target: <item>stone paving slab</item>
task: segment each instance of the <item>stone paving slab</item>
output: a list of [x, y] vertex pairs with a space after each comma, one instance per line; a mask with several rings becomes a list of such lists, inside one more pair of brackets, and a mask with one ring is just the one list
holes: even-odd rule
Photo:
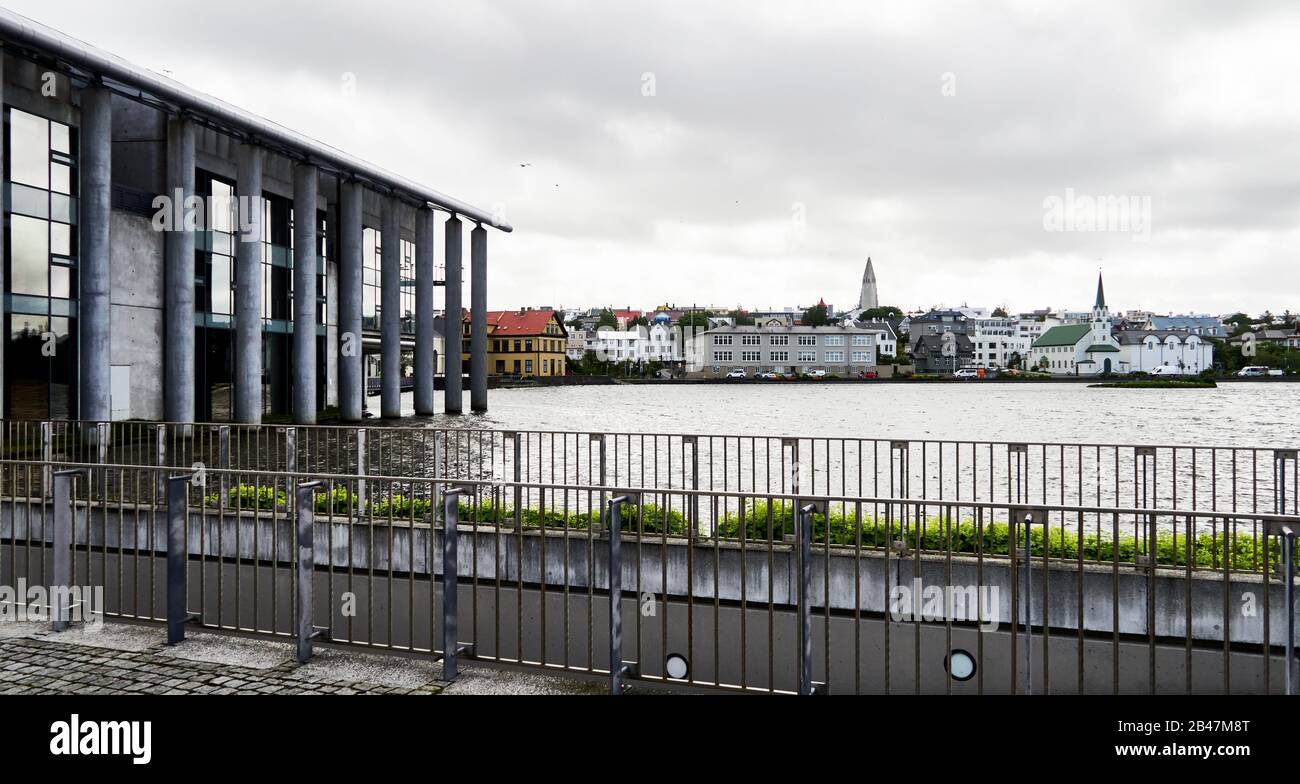
[[461, 694], [598, 694], [604, 691], [599, 684], [545, 674], [462, 665], [460, 676], [451, 686], [441, 681], [441, 666], [425, 657], [412, 657], [319, 647], [307, 665], [296, 664], [293, 646], [280, 641], [188, 630], [185, 641], [176, 646], [164, 646], [165, 631], [156, 625], [105, 623], [54, 634], [46, 624], [0, 624], [0, 694], [399, 694], [408, 695]]

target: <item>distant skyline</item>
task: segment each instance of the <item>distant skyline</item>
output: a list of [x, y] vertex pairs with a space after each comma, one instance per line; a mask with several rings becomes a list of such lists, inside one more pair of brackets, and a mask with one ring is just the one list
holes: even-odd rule
[[732, 302], [753, 307], [856, 302], [865, 259], [874, 259], [882, 303], [908, 308], [943, 303], [1021, 309], [1086, 306], [1100, 265], [1116, 309], [1214, 313], [1300, 310], [1300, 4], [1284, 2], [905, 2], [525, 3], [418, 4], [379, 0], [365, 4], [229, 2], [163, 10], [154, 3], [10, 0], [8, 8], [482, 208], [502, 212], [517, 231], [490, 238], [490, 308], [553, 304]]

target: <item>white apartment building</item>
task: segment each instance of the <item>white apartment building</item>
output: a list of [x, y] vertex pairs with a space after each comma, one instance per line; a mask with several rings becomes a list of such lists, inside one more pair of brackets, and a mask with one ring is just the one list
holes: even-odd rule
[[974, 355], [972, 362], [975, 366], [985, 368], [1004, 368], [1009, 367], [1014, 357], [1026, 362], [1032, 341], [1020, 334], [1019, 321], [1016, 317], [997, 317], [989, 316], [976, 318], [968, 322], [969, 329], [968, 336], [973, 345]]
[[629, 330], [600, 330], [586, 334], [584, 338], [584, 352], [593, 352], [603, 361], [620, 363], [628, 361], [646, 363], [656, 361], [666, 363], [682, 362], [684, 355], [679, 330], [671, 325], [657, 323], [649, 327], [639, 327]]

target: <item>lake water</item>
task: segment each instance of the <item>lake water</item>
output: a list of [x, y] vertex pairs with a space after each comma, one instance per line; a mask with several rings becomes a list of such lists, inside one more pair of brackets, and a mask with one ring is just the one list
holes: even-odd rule
[[[1300, 440], [1300, 385], [1288, 383], [1224, 383], [1216, 389], [1100, 389], [1081, 383], [970, 383], [964, 384], [849, 384], [621, 385], [491, 390], [487, 415], [414, 420], [439, 426], [542, 430], [792, 436], [842, 438], [881, 438], [1127, 444], [1171, 444], [1295, 448]], [[408, 394], [407, 411], [414, 411]]]

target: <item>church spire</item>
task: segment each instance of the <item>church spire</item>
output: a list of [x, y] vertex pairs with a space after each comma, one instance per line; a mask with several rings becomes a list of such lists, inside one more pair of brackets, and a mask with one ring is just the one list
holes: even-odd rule
[[870, 256], [867, 261], [863, 276], [858, 308], [862, 310], [877, 308], [879, 306], [876, 285], [876, 277]]
[[1098, 310], [1104, 310], [1106, 306], [1103, 287], [1102, 274], [1099, 269], [1096, 299], [1094, 307]]

